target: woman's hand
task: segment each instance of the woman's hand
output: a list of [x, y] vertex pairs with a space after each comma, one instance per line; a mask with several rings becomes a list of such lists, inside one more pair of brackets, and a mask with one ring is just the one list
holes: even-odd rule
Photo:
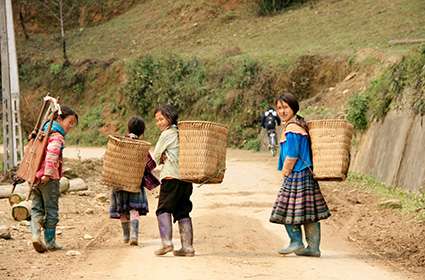
[[160, 158], [160, 164], [164, 164], [164, 163], [167, 159], [167, 157], [165, 153], [163, 153]]
[[50, 179], [50, 177], [48, 176], [43, 175], [41, 178], [41, 183], [43, 183], [43, 184], [48, 182]]
[[282, 170], [282, 177], [284, 178], [289, 176], [292, 172], [293, 171], [285, 168]]

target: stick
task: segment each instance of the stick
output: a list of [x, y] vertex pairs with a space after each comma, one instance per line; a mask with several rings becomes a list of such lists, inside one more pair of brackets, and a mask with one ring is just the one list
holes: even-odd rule
[[389, 43], [391, 45], [395, 45], [410, 44], [414, 44], [425, 43], [425, 39], [399, 39], [397, 40], [390, 40]]

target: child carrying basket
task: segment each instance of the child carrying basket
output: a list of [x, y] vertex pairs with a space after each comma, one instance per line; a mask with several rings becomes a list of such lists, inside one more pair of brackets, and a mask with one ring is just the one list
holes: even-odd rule
[[145, 124], [142, 118], [138, 116], [134, 116], [128, 120], [128, 135], [120, 139], [115, 137], [111, 137], [108, 146], [104, 161], [104, 170], [103, 179], [105, 183], [113, 188], [109, 213], [111, 219], [120, 219], [123, 233], [123, 242], [136, 246], [138, 245], [139, 217], [145, 215], [149, 212], [148, 203], [145, 188], [151, 190], [159, 185], [159, 181], [151, 172], [157, 166], [148, 152], [150, 144], [141, 140], [137, 140], [144, 134]]
[[[59, 181], [62, 176], [63, 156], [63, 151], [65, 144], [65, 136], [78, 122], [78, 115], [70, 108], [66, 106], [59, 106], [53, 98], [47, 97], [43, 106], [43, 110], [48, 103], [52, 102], [52, 107], [50, 120], [42, 124], [41, 131], [47, 138], [46, 146], [40, 155], [41, 162], [39, 164], [32, 160], [30, 150], [26, 149], [27, 154], [22, 163], [22, 169], [18, 170], [18, 176], [25, 179], [31, 183], [32, 187], [31, 197], [32, 199], [31, 218], [32, 245], [37, 252], [42, 253], [48, 250], [59, 250], [63, 248], [56, 241], [56, 226], [59, 221], [59, 197], [60, 193], [59, 186]], [[37, 170], [35, 174], [34, 179], [24, 176], [29, 174], [31, 170]], [[44, 227], [44, 243], [41, 238], [41, 231]], [[31, 161], [33, 166], [27, 166]]]

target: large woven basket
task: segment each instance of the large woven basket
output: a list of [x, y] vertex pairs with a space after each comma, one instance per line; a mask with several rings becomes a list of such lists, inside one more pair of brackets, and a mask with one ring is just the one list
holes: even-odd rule
[[104, 157], [102, 177], [102, 180], [105, 185], [112, 187], [117, 190], [124, 190], [130, 192], [139, 192], [141, 188], [142, 177], [143, 177], [145, 166], [147, 162], [149, 150], [151, 144], [145, 141], [135, 139], [131, 139], [126, 137], [109, 136], [109, 139]]
[[216, 123], [204, 121], [182, 121], [178, 123], [179, 131], [179, 143], [180, 147], [179, 162], [179, 168], [180, 178], [186, 181], [190, 181], [194, 183], [221, 183], [224, 176], [226, 165], [226, 150], [228, 130], [226, 126]]
[[328, 119], [326, 120], [317, 120], [309, 121], [308, 124], [312, 145], [313, 163], [315, 178], [319, 180], [345, 180], [347, 175], [350, 162], [350, 155], [351, 143], [353, 132], [353, 126], [345, 120], [337, 119]]

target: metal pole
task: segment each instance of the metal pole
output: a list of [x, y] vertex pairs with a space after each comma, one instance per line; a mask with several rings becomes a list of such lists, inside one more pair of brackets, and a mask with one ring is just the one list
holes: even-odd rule
[[4, 148], [3, 155], [3, 171], [6, 172], [17, 165], [18, 161], [22, 158], [23, 152], [21, 130], [19, 98], [19, 81], [17, 61], [14, 30], [12, 4], [11, 0], [0, 0], [0, 31], [2, 75], [2, 95], [3, 117], [3, 144]]
[[10, 120], [11, 119], [10, 100], [11, 95], [10, 92], [10, 83], [9, 60], [8, 40], [7, 31], [6, 2], [6, 0], [0, 0], [0, 19], [1, 53], [2, 81], [2, 91], [3, 125], [3, 145], [4, 149], [3, 154], [3, 171], [6, 172], [12, 165], [13, 160], [10, 148], [10, 138], [12, 135], [12, 128]]
[[20, 97], [19, 78], [17, 59], [13, 16], [12, 1], [10, 0], [6, 0], [6, 15], [7, 27], [8, 41], [9, 59], [10, 79], [11, 113], [12, 137], [13, 167], [16, 167], [18, 163], [22, 158], [23, 152], [22, 141], [22, 137], [20, 115], [20, 106], [19, 101]]

